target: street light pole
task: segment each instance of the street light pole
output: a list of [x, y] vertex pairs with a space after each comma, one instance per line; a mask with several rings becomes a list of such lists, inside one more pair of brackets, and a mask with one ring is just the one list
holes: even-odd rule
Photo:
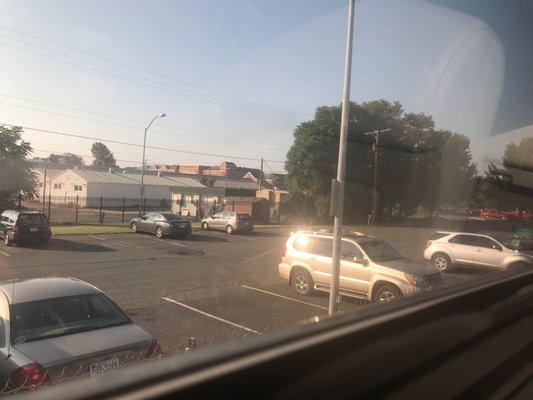
[[144, 131], [143, 147], [142, 158], [141, 176], [140, 185], [140, 192], [139, 211], [139, 215], [142, 215], [142, 205], [144, 194], [145, 189], [144, 188], [144, 178], [145, 160], [146, 140], [147, 132], [150, 127], [152, 124], [158, 117], [162, 118], [166, 116], [165, 112], [160, 114], [156, 115], [150, 122], [147, 126]]
[[340, 266], [341, 231], [343, 220], [344, 181], [345, 175], [346, 153], [349, 116], [350, 98], [350, 88], [352, 57], [353, 33], [354, 9], [354, 4], [355, 0], [349, 0], [347, 31], [343, 93], [338, 162], [337, 179], [333, 181], [332, 187], [331, 206], [331, 212], [334, 216], [334, 230], [332, 256], [332, 269], [330, 290], [328, 314], [332, 315], [338, 310], [338, 298]]

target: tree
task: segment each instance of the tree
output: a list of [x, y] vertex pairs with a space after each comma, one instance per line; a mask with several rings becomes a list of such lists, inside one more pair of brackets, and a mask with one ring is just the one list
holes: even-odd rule
[[36, 190], [37, 180], [35, 174], [32, 170], [31, 165], [27, 158], [32, 150], [30, 144], [22, 140], [21, 135], [22, 131], [22, 127], [10, 127], [0, 126], [0, 210], [13, 206], [14, 199], [20, 194], [25, 196], [32, 197], [36, 194]]
[[49, 164], [60, 167], [84, 167], [84, 162], [82, 157], [72, 153], [64, 153], [62, 154], [50, 154], [48, 158]]
[[94, 159], [92, 165], [96, 167], [109, 168], [117, 166], [116, 161], [113, 154], [105, 144], [98, 142], [94, 142], [91, 148], [91, 152]]
[[[378, 183], [380, 210], [386, 209], [389, 216], [394, 208], [403, 214], [411, 212], [421, 205], [428, 211], [444, 201], [456, 203], [467, 200], [470, 192], [466, 187], [474, 182], [476, 167], [472, 162], [468, 138], [455, 133], [435, 130], [432, 117], [424, 114], [405, 113], [400, 103], [377, 100], [360, 104], [350, 103], [345, 192], [345, 207], [344, 214], [347, 221], [365, 220], [370, 210], [372, 193], [374, 162], [374, 150], [378, 150]], [[314, 203], [314, 213], [318, 220], [328, 220], [331, 179], [336, 176], [341, 110], [339, 106], [317, 108], [314, 119], [300, 124], [294, 131], [294, 141], [287, 155], [286, 169], [288, 173], [287, 182], [293, 201], [302, 201], [302, 195]], [[368, 133], [376, 130], [390, 127], [391, 131], [381, 135], [379, 149], [373, 146], [374, 136]]]

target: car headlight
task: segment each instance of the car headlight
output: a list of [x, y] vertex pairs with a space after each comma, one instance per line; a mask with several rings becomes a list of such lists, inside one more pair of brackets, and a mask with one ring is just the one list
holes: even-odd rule
[[427, 284], [425, 278], [419, 275], [406, 273], [404, 275], [406, 279], [411, 285], [418, 286], [426, 286]]

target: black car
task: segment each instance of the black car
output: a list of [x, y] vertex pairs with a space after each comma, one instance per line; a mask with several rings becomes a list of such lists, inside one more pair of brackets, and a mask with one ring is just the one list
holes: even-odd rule
[[47, 216], [41, 212], [35, 211], [27, 211], [5, 210], [0, 216], [0, 234], [4, 239], [5, 246], [10, 246], [14, 243], [33, 242], [38, 242], [45, 245], [52, 235]]
[[184, 237], [192, 232], [192, 228], [190, 222], [185, 218], [179, 215], [168, 212], [162, 212], [158, 213], [148, 213], [143, 216], [132, 218], [130, 225], [133, 232], [145, 232], [155, 234], [156, 237], [161, 238], [165, 236], [173, 236]]

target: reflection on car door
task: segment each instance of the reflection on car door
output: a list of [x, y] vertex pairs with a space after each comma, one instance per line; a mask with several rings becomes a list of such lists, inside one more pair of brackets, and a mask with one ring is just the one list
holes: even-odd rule
[[342, 240], [341, 245], [341, 257], [340, 280], [340, 288], [366, 295], [369, 289], [369, 280], [370, 274], [367, 267], [360, 263], [354, 261], [355, 258], [359, 260], [363, 260], [363, 253], [356, 245], [346, 240]]
[[144, 218], [141, 223], [142, 223], [142, 231], [152, 233], [155, 231], [155, 226], [154, 215], [153, 213], [149, 213], [144, 216]]
[[472, 237], [472, 243], [475, 249], [474, 252], [474, 256], [479, 264], [489, 267], [500, 267], [506, 255], [502, 250], [501, 252], [502, 247], [491, 239], [484, 237], [478, 236], [476, 237]]
[[472, 235], [457, 235], [449, 240], [449, 242], [451, 249], [455, 262], [462, 264], [475, 265], [480, 265], [475, 260], [475, 249], [472, 243]]
[[310, 258], [309, 262], [313, 267], [313, 279], [315, 283], [319, 283], [325, 285], [330, 286], [331, 282], [331, 273], [332, 261], [331, 257], [332, 251], [332, 239], [330, 238], [315, 237], [311, 247], [309, 256]]

